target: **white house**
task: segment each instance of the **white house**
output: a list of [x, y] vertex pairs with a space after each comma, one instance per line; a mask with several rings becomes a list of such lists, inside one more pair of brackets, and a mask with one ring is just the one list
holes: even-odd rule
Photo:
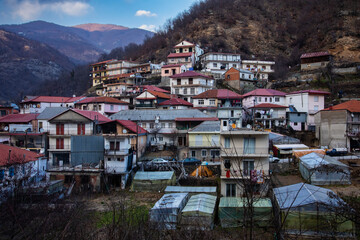
[[208, 72], [214, 73], [223, 74], [232, 67], [235, 68], [239, 69], [241, 64], [241, 58], [240, 54], [225, 53], [215, 52], [210, 52], [204, 54], [200, 56], [200, 60], [202, 67], [203, 71]]

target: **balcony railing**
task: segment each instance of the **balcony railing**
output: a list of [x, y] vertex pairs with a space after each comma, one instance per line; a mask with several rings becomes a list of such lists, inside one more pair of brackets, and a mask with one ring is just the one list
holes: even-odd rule
[[71, 149], [71, 144], [57, 145], [51, 145], [53, 144], [49, 145], [49, 150], [52, 151], [59, 150], [70, 151]]
[[223, 147], [222, 151], [221, 152], [221, 157], [225, 157], [223, 158], [230, 157], [257, 157], [255, 156], [261, 157], [265, 157], [269, 155], [268, 152], [268, 148], [259, 148], [261, 147], [254, 148], [250, 148], [246, 149], [242, 148], [229, 148]]
[[155, 108], [155, 104], [136, 104], [135, 106], [139, 108]]

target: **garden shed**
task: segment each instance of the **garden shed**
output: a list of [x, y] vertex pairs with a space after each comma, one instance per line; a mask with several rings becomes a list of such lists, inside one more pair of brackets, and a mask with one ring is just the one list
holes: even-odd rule
[[164, 194], [162, 198], [157, 202], [156, 202], [154, 206], [150, 211], [150, 221], [154, 226], [155, 228], [162, 229], [175, 229], [181, 217], [181, 212], [185, 206], [187, 202], [189, 197], [187, 193], [174, 193], [170, 194]]
[[192, 196], [189, 200], [185, 207], [182, 211], [181, 225], [188, 229], [213, 229], [215, 212], [217, 197], [212, 195], [206, 194], [198, 194]]
[[[248, 211], [248, 207], [249, 205], [246, 198], [226, 197], [221, 197], [219, 205], [219, 217], [222, 228], [238, 227], [242, 226], [243, 223], [246, 216], [249, 216]], [[272, 215], [272, 206], [270, 198], [260, 198], [258, 199], [254, 199], [252, 204], [254, 209], [254, 221], [256, 225], [262, 227], [267, 226], [271, 223]]]
[[206, 193], [204, 194], [209, 194], [215, 196], [217, 196], [217, 187], [205, 186], [195, 186], [197, 187], [189, 186], [167, 186], [165, 190], [165, 193], [189, 193], [190, 195], [191, 196], [195, 194]]
[[327, 155], [324, 155], [314, 152], [300, 157], [299, 170], [303, 178], [310, 183], [316, 185], [344, 184], [351, 184], [351, 180], [349, 167], [332, 157]]
[[353, 222], [343, 217], [338, 211], [345, 208], [347, 204], [331, 190], [304, 183], [300, 183], [273, 189], [274, 193], [276, 214], [283, 224], [285, 232], [289, 234], [311, 235], [320, 236], [327, 236], [337, 234], [337, 236], [354, 236], [355, 228]]
[[176, 179], [175, 172], [173, 171], [166, 171], [148, 172], [138, 171], [135, 175], [132, 183], [131, 190], [134, 191], [163, 191], [166, 187], [167, 186], [172, 186], [176, 184]]

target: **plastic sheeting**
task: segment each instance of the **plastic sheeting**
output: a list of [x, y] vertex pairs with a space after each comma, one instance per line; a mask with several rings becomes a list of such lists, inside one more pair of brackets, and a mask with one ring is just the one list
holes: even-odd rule
[[188, 193], [191, 195], [195, 194], [204, 193], [217, 196], [217, 187], [203, 186], [196, 187], [190, 186], [167, 186], [164, 192], [167, 193]]
[[198, 194], [193, 196], [192, 196], [182, 211], [181, 225], [187, 228], [202, 229], [212, 229], [214, 225], [214, 219], [216, 203], [217, 197], [212, 195], [204, 194]]
[[273, 189], [275, 197], [275, 200], [280, 211], [281, 220], [284, 221], [284, 229], [286, 233], [295, 234], [325, 236], [335, 234], [339, 236], [353, 236], [355, 230], [354, 223], [349, 220], [345, 219], [340, 215], [336, 215], [336, 208], [346, 204], [331, 190], [311, 185], [309, 184], [299, 183], [292, 185]]
[[164, 194], [162, 198], [157, 202], [156, 202], [154, 206], [150, 211], [150, 221], [154, 224], [156, 228], [161, 229], [176, 229], [177, 224], [180, 220], [181, 216], [181, 212], [185, 206], [188, 200], [188, 193], [173, 193], [171, 194]]
[[299, 169], [301, 174], [304, 179], [312, 184], [319, 185], [342, 184], [351, 184], [349, 167], [337, 160], [329, 156], [316, 153], [310, 153], [300, 158]]
[[[219, 217], [222, 228], [239, 227], [243, 225], [244, 217], [248, 216], [248, 203], [246, 198], [226, 197], [220, 198], [219, 209]], [[271, 202], [269, 198], [262, 198], [260, 199], [254, 199], [252, 205], [254, 209], [253, 217], [255, 223], [259, 226], [267, 226], [271, 224], [272, 214], [272, 206]]]
[[313, 152], [318, 153], [324, 155], [326, 154], [325, 150], [321, 149], [311, 149], [307, 150], [294, 150], [293, 152], [293, 156], [296, 156], [294, 157], [299, 158], [303, 156]]
[[166, 187], [170, 185], [171, 186], [175, 185], [176, 181], [175, 171], [168, 171], [148, 172], [144, 172], [138, 171], [135, 175], [132, 183], [131, 190], [136, 191], [163, 191]]

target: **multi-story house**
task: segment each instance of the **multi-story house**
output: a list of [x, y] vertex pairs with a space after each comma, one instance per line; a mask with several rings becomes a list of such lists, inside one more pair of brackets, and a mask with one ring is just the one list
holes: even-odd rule
[[242, 126], [242, 116], [241, 95], [226, 89], [212, 89], [214, 90], [209, 90], [198, 95], [193, 97], [193, 102], [194, 108], [204, 111], [208, 114], [218, 118], [221, 122], [221, 130], [228, 130], [232, 127], [238, 128]]
[[6, 115], [13, 114], [17, 113], [18, 111], [13, 108], [13, 106], [7, 105], [0, 105], [0, 117], [2, 117]]
[[300, 123], [292, 121], [289, 121], [290, 126], [295, 130], [306, 130], [315, 131], [314, 114], [320, 110], [324, 109], [325, 96], [331, 94], [328, 92], [316, 90], [301, 90], [303, 91], [298, 91], [286, 94], [286, 105], [290, 107], [292, 114], [301, 113], [306, 113], [306, 121]]
[[174, 46], [174, 53], [170, 53], [167, 57], [168, 61], [168, 64], [180, 64], [180, 63], [185, 65], [187, 69], [189, 69], [193, 68], [196, 62], [199, 61], [199, 56], [203, 54], [204, 51], [197, 45], [189, 42], [187, 41], [182, 41], [182, 42]]
[[255, 121], [255, 125], [259, 125], [261, 129], [262, 128], [270, 129], [274, 127], [283, 126], [287, 125], [286, 124], [286, 109], [289, 107], [270, 103], [262, 103], [249, 108], [254, 110], [253, 120]]
[[125, 188], [130, 170], [135, 166], [137, 158], [140, 158], [145, 151], [146, 145], [146, 137], [147, 131], [130, 120], [115, 120], [101, 124], [102, 134], [104, 138], [104, 147], [105, 151], [104, 156], [104, 170], [107, 175], [107, 182], [114, 187], [118, 187]]
[[326, 51], [324, 52], [320, 52], [306, 53], [302, 54], [300, 58], [301, 62], [301, 70], [304, 71], [317, 69], [321, 68], [325, 68], [329, 63], [331, 60], [331, 54], [328, 54], [330, 53]]
[[219, 74], [223, 74], [228, 70], [231, 68], [235, 68], [239, 69], [241, 66], [241, 58], [240, 54], [225, 53], [215, 52], [210, 52], [204, 54], [200, 56], [200, 60], [202, 67], [202, 69], [206, 72], [216, 73]]
[[165, 65], [161, 67], [161, 78], [165, 80], [165, 79], [169, 79], [170, 76], [182, 73], [187, 71], [187, 69], [185, 65], [183, 64], [171, 64], [169, 65]]
[[171, 94], [175, 94], [181, 96], [185, 101], [192, 102], [192, 97], [211, 89], [213, 89], [215, 83], [213, 78], [209, 76], [193, 71], [188, 71], [183, 73], [178, 74], [170, 76]]
[[252, 72], [255, 74], [255, 78], [259, 80], [263, 80], [268, 81], [269, 75], [269, 74], [274, 73], [274, 69], [275, 63], [274, 61], [268, 61], [250, 60], [242, 60], [242, 69], [244, 69]]
[[[167, 146], [177, 146], [178, 148], [183, 148], [188, 146], [187, 139], [187, 131], [204, 121], [218, 120], [217, 119], [201, 112], [201, 111], [194, 109], [183, 109], [185, 110], [169, 109], [164, 110], [156, 109], [153, 110], [136, 110], [120, 111], [119, 113], [115, 114], [110, 117], [113, 120], [126, 120], [130, 119], [146, 130], [148, 132], [147, 145], [159, 148], [161, 149]], [[180, 152], [181, 158], [186, 158], [188, 152], [185, 148], [184, 152]]]
[[255, 75], [253, 72], [246, 70], [242, 69], [230, 68], [229, 70], [225, 72], [225, 79], [226, 83], [230, 85], [232, 87], [239, 90], [243, 89], [246, 86], [250, 85], [254, 85], [256, 81], [255, 80]]
[[284, 106], [285, 104], [286, 106], [286, 93], [279, 91], [271, 89], [258, 89], [251, 91], [243, 95], [242, 105], [244, 109], [244, 116], [243, 114], [244, 119], [249, 120], [253, 118], [253, 112], [248, 108], [264, 103], [270, 103]]
[[[49, 162], [53, 167], [71, 166], [75, 166], [79, 164], [79, 159], [75, 158], [73, 160], [73, 153], [78, 154], [75, 148], [82, 148], [81, 151], [90, 150], [88, 151], [96, 157], [95, 151], [96, 145], [92, 142], [97, 142], [97, 139], [93, 140], [92, 138], [80, 138], [75, 139], [75, 137], [93, 136], [97, 132], [96, 125], [110, 120], [98, 112], [92, 111], [88, 111], [76, 109], [68, 109], [68, 110], [59, 114], [48, 120], [49, 124], [49, 146], [48, 150], [49, 154]], [[90, 141], [88, 145], [86, 143], [87, 139]], [[103, 152], [103, 142], [101, 148]], [[102, 160], [102, 156], [101, 158], [96, 161]]]
[[36, 183], [43, 179], [45, 176], [47, 168], [47, 159], [42, 157], [43, 155], [16, 147], [10, 146], [4, 144], [0, 144], [0, 202], [5, 201], [7, 197], [11, 196], [16, 187], [23, 186], [27, 186], [32, 183]]
[[124, 60], [119, 60], [111, 59], [113, 60], [109, 60], [96, 63], [90, 65], [92, 69], [91, 74], [93, 85], [94, 86], [99, 85], [104, 83], [104, 81], [111, 79], [115, 79], [123, 77], [122, 73], [123, 74], [126, 74], [134, 72], [132, 68], [139, 64], [138, 63], [130, 61]]
[[75, 97], [69, 97], [47, 96], [37, 96], [29, 99], [25, 99], [19, 104], [20, 106], [20, 113], [24, 114], [25, 113], [41, 113], [45, 108], [50, 107], [62, 107], [73, 108], [75, 103], [81, 100], [87, 98], [83, 96]]
[[136, 102], [135, 107], [136, 109], [145, 108], [157, 108], [158, 104], [170, 99], [170, 96], [162, 92], [159, 92], [150, 90], [146, 90], [138, 96], [136, 98]]
[[346, 148], [350, 151], [360, 151], [360, 144], [359, 140], [360, 136], [360, 101], [355, 100], [351, 100], [346, 102], [324, 109], [320, 111], [315, 114], [316, 137], [320, 142], [320, 146], [326, 146], [330, 148]]
[[37, 116], [40, 114], [11, 114], [4, 117], [0, 118], [0, 142], [5, 143], [22, 148], [39, 152], [45, 153], [46, 135], [43, 131], [39, 131]]
[[253, 194], [266, 195], [269, 177], [268, 132], [260, 131], [256, 131], [245, 129], [240, 129], [238, 130], [220, 132], [221, 160], [221, 194], [226, 197], [240, 197], [244, 196], [245, 191], [248, 191], [250, 187]]
[[212, 162], [216, 161], [220, 161], [220, 152], [221, 148], [220, 143], [220, 121], [205, 121], [200, 124], [192, 129], [188, 131], [189, 145], [189, 152], [188, 156], [194, 158], [200, 159], [200, 160]]
[[122, 110], [126, 110], [130, 107], [128, 107], [129, 103], [124, 101], [119, 100], [115, 98], [109, 97], [88, 97], [76, 103], [75, 106], [77, 109], [93, 111], [96, 111], [102, 114], [102, 115], [109, 116]]

